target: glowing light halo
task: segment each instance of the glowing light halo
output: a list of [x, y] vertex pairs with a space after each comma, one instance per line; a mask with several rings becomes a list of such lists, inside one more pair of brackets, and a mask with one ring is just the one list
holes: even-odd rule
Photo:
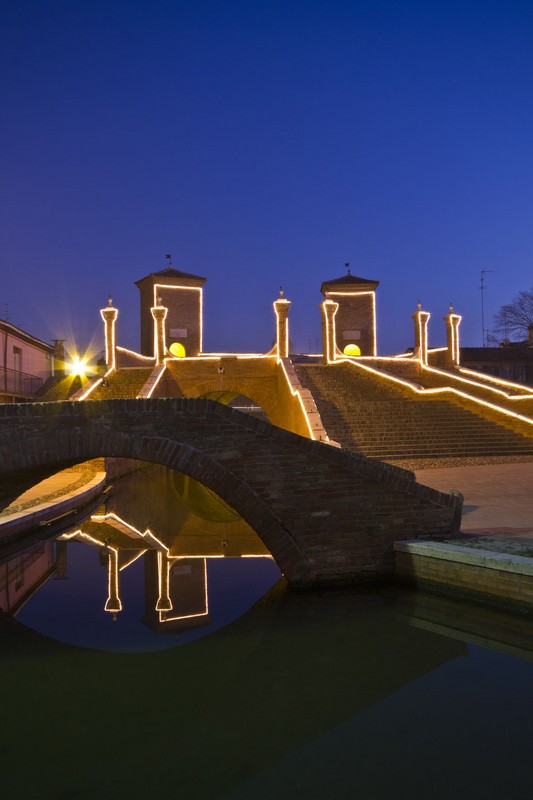
[[357, 357], [361, 355], [361, 350], [358, 345], [354, 343], [350, 343], [344, 347], [343, 354], [349, 356], [353, 357]]
[[184, 346], [181, 342], [176, 341], [171, 344], [168, 349], [171, 354], [174, 358], [181, 359], [186, 357], [186, 350]]
[[72, 359], [71, 363], [68, 366], [69, 375], [73, 377], [78, 376], [85, 377], [88, 369], [87, 359], [76, 354]]

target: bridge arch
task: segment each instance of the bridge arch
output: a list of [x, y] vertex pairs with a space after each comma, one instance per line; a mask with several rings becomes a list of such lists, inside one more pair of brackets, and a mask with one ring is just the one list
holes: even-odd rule
[[410, 472], [301, 437], [210, 400], [166, 399], [118, 400], [33, 404], [0, 407], [0, 507], [7, 504], [14, 492], [19, 492], [56, 470], [99, 456], [126, 457], [159, 464], [184, 473], [208, 487], [239, 513], [259, 535], [292, 586], [350, 582], [393, 573], [393, 540], [449, 533], [460, 520], [460, 500], [417, 484]]

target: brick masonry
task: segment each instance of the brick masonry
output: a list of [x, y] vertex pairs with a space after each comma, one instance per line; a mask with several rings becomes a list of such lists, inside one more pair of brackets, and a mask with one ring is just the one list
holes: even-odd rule
[[0, 406], [0, 508], [24, 490], [58, 469], [97, 457], [132, 458], [159, 464], [184, 472], [217, 493], [245, 519], [263, 540], [292, 586], [299, 587], [327, 584], [338, 584], [392, 578], [394, 567], [393, 541], [446, 535], [460, 527], [461, 499], [418, 484], [411, 472], [293, 434], [207, 399], [168, 398], [164, 399], [129, 399]]

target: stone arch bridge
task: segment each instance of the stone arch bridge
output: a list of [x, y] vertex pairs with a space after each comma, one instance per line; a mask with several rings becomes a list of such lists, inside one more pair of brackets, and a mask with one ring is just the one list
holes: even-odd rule
[[393, 572], [393, 545], [394, 540], [447, 534], [460, 528], [461, 502], [455, 495], [442, 493], [417, 483], [411, 472], [296, 435], [208, 399], [165, 398], [0, 405], [0, 509], [26, 489], [60, 469], [97, 457], [126, 457], [156, 463], [180, 471], [204, 484], [230, 505], [258, 532], [290, 584], [295, 587], [347, 583], [385, 578]]

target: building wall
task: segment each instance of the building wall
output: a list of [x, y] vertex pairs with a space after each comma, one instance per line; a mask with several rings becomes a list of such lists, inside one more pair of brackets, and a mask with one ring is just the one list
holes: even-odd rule
[[[43, 342], [8, 324], [0, 322], [0, 392], [3, 400], [8, 394], [16, 394], [25, 395], [33, 393], [53, 372], [53, 356], [52, 347]], [[36, 380], [30, 380], [24, 376], [33, 376]]]

